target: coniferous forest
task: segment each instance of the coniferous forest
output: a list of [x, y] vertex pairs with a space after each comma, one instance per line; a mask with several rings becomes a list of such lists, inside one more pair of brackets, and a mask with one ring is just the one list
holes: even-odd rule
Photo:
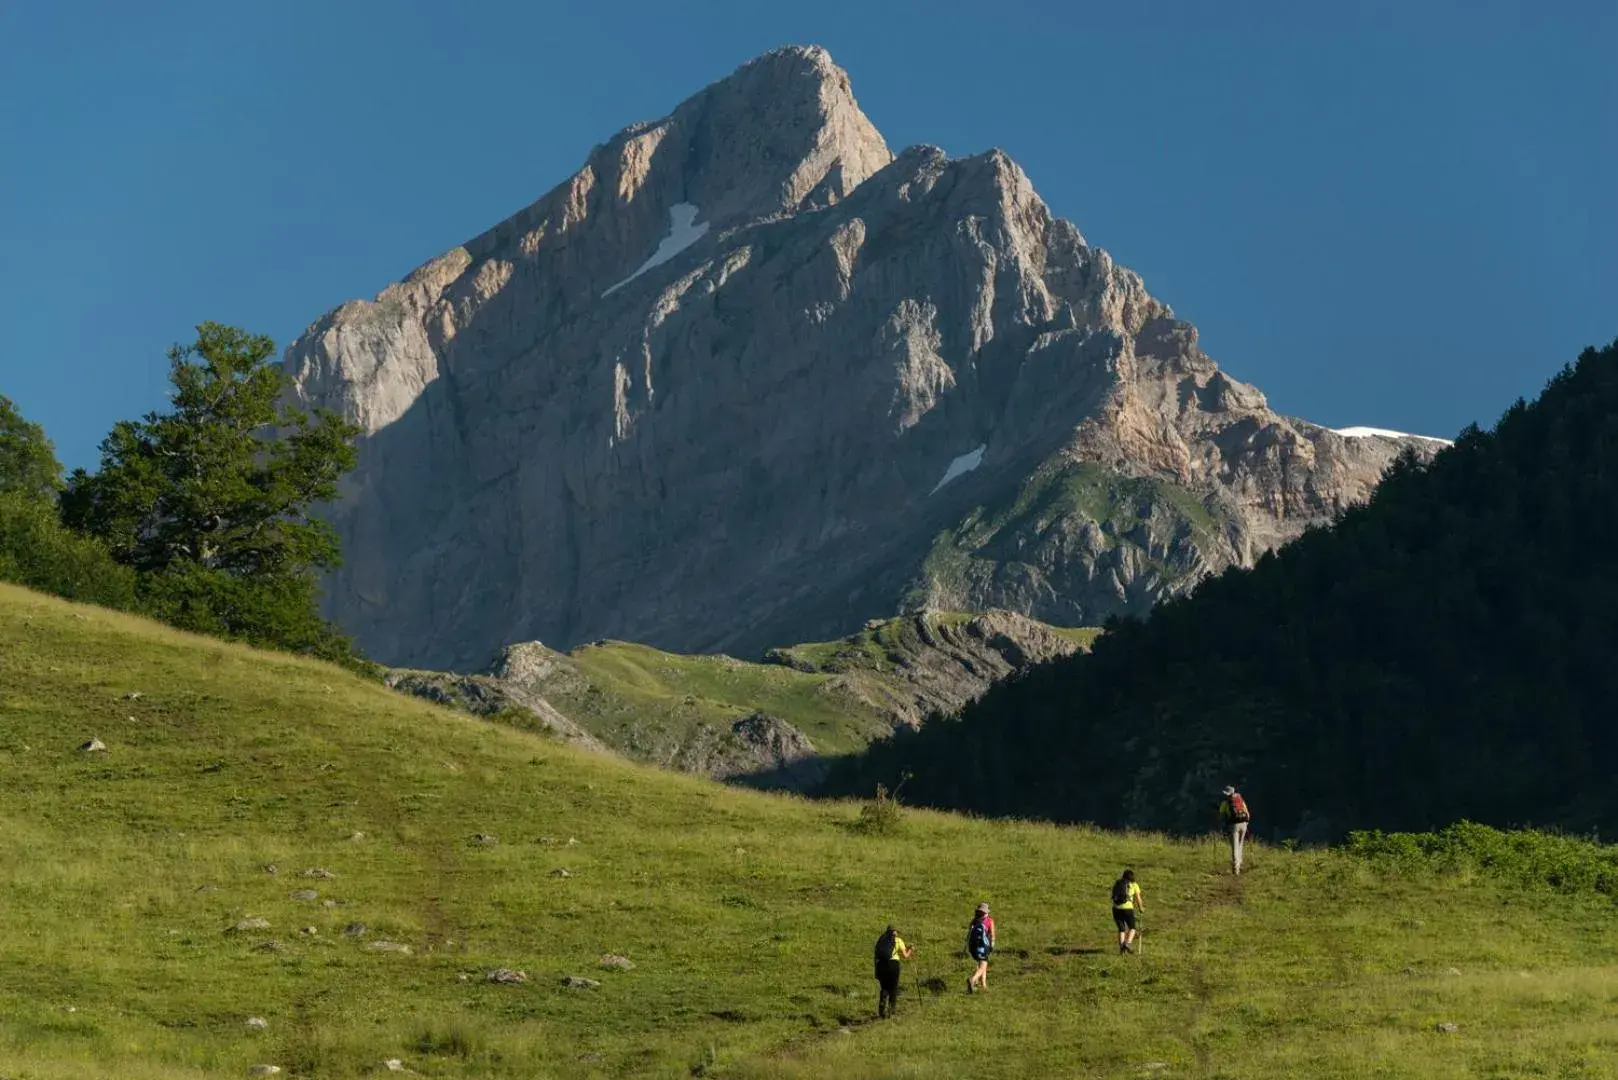
[[1465, 818], [1497, 825], [1552, 825], [1580, 831], [1618, 829], [1618, 384], [1618, 346], [1587, 350], [1550, 382], [1537, 402], [1513, 405], [1491, 432], [1470, 427], [1431, 462], [1398, 461], [1368, 504], [1348, 510], [1328, 529], [1314, 530], [1247, 570], [1234, 569], [1204, 583], [1191, 597], [1161, 604], [1144, 620], [1115, 620], [1090, 654], [1052, 662], [996, 686], [957, 717], [939, 719], [837, 764], [828, 782], [832, 792], [868, 794], [875, 783], [898, 786], [905, 801], [986, 813], [1194, 831], [1209, 827], [1222, 785], [1234, 782], [1248, 795], [1259, 834], [1319, 841], [1353, 829], [1418, 829]]

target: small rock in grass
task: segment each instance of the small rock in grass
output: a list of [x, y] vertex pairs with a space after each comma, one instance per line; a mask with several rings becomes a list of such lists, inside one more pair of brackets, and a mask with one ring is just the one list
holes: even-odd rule
[[627, 971], [635, 969], [634, 963], [624, 956], [609, 953], [603, 955], [600, 959], [601, 968]]
[[479, 833], [472, 836], [472, 842], [478, 845], [491, 847], [498, 845], [498, 838], [493, 835]]
[[124, 695], [124, 700], [129, 701], [139, 701], [143, 696], [142, 692], [138, 691], [133, 691]]
[[300, 931], [300, 933], [306, 936], [318, 936], [318, 928], [314, 926], [305, 926]]
[[329, 870], [322, 868], [313, 868], [300, 872], [299, 877], [307, 879], [334, 879], [338, 876]]
[[280, 1067], [272, 1064], [255, 1064], [249, 1070], [249, 1075], [256, 1076], [272, 1076], [280, 1074], [282, 1070]]
[[263, 871], [272, 876], [278, 874], [278, 868], [275, 863], [264, 864]]
[[365, 839], [365, 833], [357, 831], [351, 834], [348, 839], [352, 842], [357, 842]]
[[567, 842], [567, 846], [577, 846], [580, 842], [575, 838], [570, 837]]
[[312, 889], [301, 889], [290, 892], [289, 897], [294, 900], [307, 902], [317, 900], [319, 895], [317, 891]]
[[568, 878], [572, 876], [571, 872], [564, 868], [558, 868], [552, 871], [552, 876], [559, 878]]
[[597, 989], [602, 985], [599, 981], [582, 977], [569, 975], [563, 979], [563, 986], [574, 989]]
[[838, 1034], [844, 1036], [852, 1036], [853, 1032], [851, 1028], [845, 1027], [838, 1028]]
[[279, 941], [271, 939], [260, 943], [254, 946], [254, 951], [280, 952], [284, 950], [282, 945]]
[[1447, 970], [1447, 975], [1453, 977], [1457, 977], [1462, 975], [1461, 969], [1452, 967]]
[[362, 922], [352, 922], [345, 927], [343, 932], [346, 936], [353, 937], [359, 937], [363, 936], [367, 933], [368, 929], [367, 925]]
[[211, 884], [202, 884], [195, 889], [196, 893], [212, 893], [218, 891], [218, 887]]
[[388, 941], [376, 941], [368, 944], [368, 948], [373, 951], [390, 952], [409, 955], [412, 951], [409, 945]]
[[487, 982], [507, 985], [524, 983], [528, 981], [528, 977], [525, 972], [506, 968], [499, 968], [486, 973]]
[[232, 927], [227, 928], [227, 932], [243, 932], [266, 929], [270, 928], [270, 923], [267, 919], [257, 916], [245, 918]]
[[1435, 1030], [1441, 1033], [1451, 1034], [1459, 1032], [1458, 1025], [1452, 1022], [1440, 1022], [1435, 1025]]
[[246, 1019], [245, 1026], [250, 1029], [260, 1031], [267, 1030], [268, 1026], [268, 1021], [261, 1017], [254, 1016]]
[[107, 748], [106, 744], [97, 737], [92, 737], [90, 740], [80, 745], [78, 749], [83, 752], [89, 753], [106, 752]]
[[394, 1072], [401, 1072], [406, 1071], [403, 1063], [401, 1059], [386, 1059], [382, 1064], [386, 1070]]

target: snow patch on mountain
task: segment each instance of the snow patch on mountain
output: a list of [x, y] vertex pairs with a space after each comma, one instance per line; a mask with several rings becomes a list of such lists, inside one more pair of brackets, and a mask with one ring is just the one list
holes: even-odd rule
[[709, 231], [709, 223], [695, 224], [700, 211], [691, 203], [677, 203], [669, 209], [670, 233], [660, 243], [654, 254], [629, 276], [601, 293], [603, 298], [620, 289], [652, 269], [667, 262], [693, 244]]
[[929, 494], [934, 494], [944, 486], [961, 475], [972, 471], [980, 466], [986, 449], [986, 443], [952, 460], [942, 477]]
[[1387, 429], [1364, 426], [1356, 426], [1343, 429], [1332, 429], [1336, 434], [1350, 438], [1380, 437], [1389, 438], [1412, 438], [1451, 446], [1453, 441], [1430, 436], [1410, 434]]

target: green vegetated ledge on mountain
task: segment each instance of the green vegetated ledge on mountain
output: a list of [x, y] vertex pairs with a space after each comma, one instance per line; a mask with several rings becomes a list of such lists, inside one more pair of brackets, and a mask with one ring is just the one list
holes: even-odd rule
[[590, 749], [609, 749], [637, 760], [754, 786], [808, 790], [824, 780], [824, 755], [854, 752], [899, 727], [916, 727], [929, 714], [951, 712], [981, 694], [993, 681], [1031, 664], [1087, 648], [1099, 631], [1051, 627], [1012, 612], [927, 612], [869, 622], [860, 632], [837, 640], [772, 649], [757, 663], [722, 655], [682, 655], [622, 641], [602, 641], [563, 653], [533, 641], [507, 647], [486, 672], [471, 675], [404, 669], [389, 671], [384, 679], [392, 688], [522, 727], [543, 730]]
[[[0, 1074], [23, 1080], [181, 1080], [256, 1075], [342, 1080], [395, 1074], [450, 1078], [634, 1077], [917, 1078], [1071, 1076], [1240, 1076], [1245, 1080], [1611, 1076], [1618, 1065], [1613, 849], [1574, 839], [1464, 827], [1428, 837], [1373, 836], [1346, 850], [1288, 851], [1257, 844], [1241, 879], [1224, 876], [1218, 843], [934, 813], [760, 794], [652, 768], [413, 700], [332, 665], [187, 634], [136, 618], [0, 585], [0, 770], [0, 1054]], [[877, 1025], [869, 946], [890, 918], [918, 950], [905, 972], [897, 1020]], [[1136, 868], [1148, 896], [1145, 955], [1120, 958], [1113, 949], [1108, 886], [1124, 864]], [[989, 994], [964, 995], [963, 924], [981, 899], [993, 903], [1000, 932]]]
[[1618, 347], [1587, 350], [1531, 404], [1515, 403], [1491, 432], [1472, 427], [1429, 463], [1401, 459], [1368, 501], [1243, 570], [1229, 570], [1186, 597], [1161, 603], [1146, 619], [1113, 621], [1090, 654], [1043, 664], [998, 685], [954, 719], [928, 724], [833, 765], [827, 790], [864, 793], [903, 778], [909, 801], [986, 813], [1189, 831], [1205, 829], [1220, 785], [1243, 784], [1265, 833], [1318, 840], [1365, 828], [1422, 828], [1457, 820], [1618, 830], [1618, 722], [1618, 619]]

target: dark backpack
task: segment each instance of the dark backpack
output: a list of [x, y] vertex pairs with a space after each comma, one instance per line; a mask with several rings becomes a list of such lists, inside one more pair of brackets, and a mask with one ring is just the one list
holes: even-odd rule
[[1112, 903], [1115, 908], [1120, 907], [1130, 902], [1130, 891], [1127, 882], [1121, 877], [1114, 884], [1111, 891]]
[[875, 946], [875, 961], [879, 963], [885, 961], [893, 959], [896, 934], [890, 930], [884, 932], [877, 940]]
[[980, 920], [974, 920], [969, 929], [966, 941], [967, 952], [975, 957], [986, 952], [989, 948], [986, 924]]

